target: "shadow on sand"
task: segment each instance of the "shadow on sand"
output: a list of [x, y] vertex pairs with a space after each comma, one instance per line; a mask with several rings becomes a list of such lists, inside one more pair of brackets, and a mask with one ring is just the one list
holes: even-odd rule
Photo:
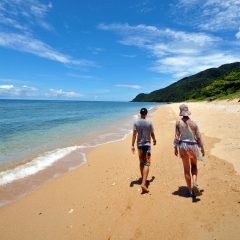
[[[141, 185], [142, 181], [142, 178], [138, 178], [140, 179], [133, 181], [130, 183], [130, 187], [133, 187], [135, 185]], [[149, 184], [154, 181], [155, 177], [156, 176], [152, 176], [151, 180], [147, 180], [146, 184], [147, 188], [151, 185]], [[146, 193], [143, 189], [141, 194], [143, 194], [147, 193], [147, 191]]]
[[[187, 198], [190, 198], [188, 194], [188, 188], [185, 186], [180, 186], [178, 190], [172, 193], [174, 195]], [[195, 197], [192, 198], [192, 202], [196, 203], [197, 202], [201, 201], [201, 199], [195, 196]], [[200, 190], [201, 193], [205, 192], [203, 191], [205, 190]]]

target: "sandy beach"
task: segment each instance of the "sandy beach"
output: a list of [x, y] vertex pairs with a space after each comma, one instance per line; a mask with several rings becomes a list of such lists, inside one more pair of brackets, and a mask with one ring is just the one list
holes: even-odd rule
[[239, 134], [240, 124], [240, 105], [239, 98], [231, 101], [224, 101], [193, 103], [187, 103], [192, 113], [191, 118], [197, 120], [205, 145], [205, 154], [204, 161], [198, 163], [199, 174], [198, 183], [203, 194], [195, 199], [188, 198], [181, 159], [175, 156], [173, 145], [175, 122], [179, 117], [179, 103], [168, 104], [161, 106], [148, 118], [154, 124], [157, 145], [152, 147], [152, 162], [148, 179], [150, 192], [146, 194], [141, 194], [139, 177], [140, 177], [138, 157], [131, 152], [131, 133], [123, 140], [102, 145], [95, 148], [87, 154], [87, 163], [65, 175], [58, 178], [30, 194], [20, 199], [0, 208], [0, 240], [7, 240], [19, 239], [23, 240], [88, 239], [104, 239], [108, 240], [121, 239], [221, 239], [238, 240], [240, 235], [240, 138]]

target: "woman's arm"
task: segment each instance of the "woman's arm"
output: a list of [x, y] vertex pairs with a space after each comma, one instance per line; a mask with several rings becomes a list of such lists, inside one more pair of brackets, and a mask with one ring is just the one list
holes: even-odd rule
[[196, 130], [196, 140], [198, 144], [199, 148], [200, 147], [202, 154], [203, 158], [205, 156], [204, 145], [203, 138], [202, 140], [201, 134], [197, 123], [195, 120]]
[[196, 140], [198, 144], [198, 145], [201, 149], [204, 145], [203, 138], [202, 140], [201, 134], [197, 123], [195, 120], [195, 127], [196, 131], [195, 129]]
[[178, 121], [180, 120], [176, 121], [175, 130], [175, 136], [173, 144], [174, 144], [174, 153], [177, 157], [178, 155], [179, 139], [181, 134], [180, 132], [180, 128], [179, 124], [180, 126], [180, 121]]

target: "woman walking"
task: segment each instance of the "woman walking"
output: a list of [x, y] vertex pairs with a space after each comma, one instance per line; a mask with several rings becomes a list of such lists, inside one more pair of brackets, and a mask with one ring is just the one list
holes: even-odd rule
[[176, 121], [174, 145], [174, 152], [177, 157], [178, 153], [182, 159], [184, 170], [184, 174], [188, 189], [188, 193], [190, 197], [198, 196], [202, 194], [199, 190], [197, 182], [197, 176], [198, 172], [197, 165], [197, 160], [203, 160], [203, 156], [205, 155], [203, 146], [204, 144], [202, 140], [198, 125], [196, 121], [189, 118], [189, 116], [192, 113], [188, 110], [188, 106], [186, 104], [182, 104], [179, 108], [180, 108], [180, 112], [179, 116], [182, 116], [182, 118]]

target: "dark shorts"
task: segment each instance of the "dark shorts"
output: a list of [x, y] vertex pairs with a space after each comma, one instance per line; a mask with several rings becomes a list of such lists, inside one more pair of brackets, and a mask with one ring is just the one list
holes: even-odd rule
[[150, 166], [151, 162], [151, 146], [138, 146], [138, 150], [139, 160], [141, 164], [148, 166]]

